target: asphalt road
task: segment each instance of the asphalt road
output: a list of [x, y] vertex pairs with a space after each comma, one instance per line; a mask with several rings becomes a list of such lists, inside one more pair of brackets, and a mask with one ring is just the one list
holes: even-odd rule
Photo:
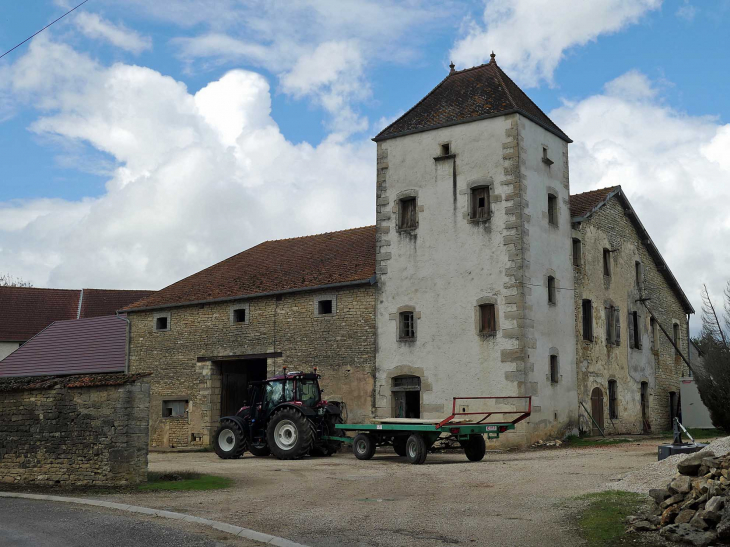
[[98, 547], [102, 545], [106, 547], [166, 546], [173, 545], [177, 547], [208, 547], [254, 545], [234, 538], [219, 540], [208, 535], [195, 533], [181, 528], [179, 522], [172, 527], [167, 520], [131, 516], [125, 513], [84, 508], [64, 503], [17, 499], [0, 499], [0, 547]]

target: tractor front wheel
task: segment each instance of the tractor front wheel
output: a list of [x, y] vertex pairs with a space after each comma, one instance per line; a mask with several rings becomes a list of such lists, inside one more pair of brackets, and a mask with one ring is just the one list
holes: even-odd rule
[[218, 456], [223, 459], [239, 459], [246, 449], [246, 443], [240, 426], [234, 420], [223, 420], [215, 434], [213, 442], [215, 451]]
[[271, 451], [278, 459], [287, 460], [301, 458], [311, 450], [314, 440], [311, 427], [306, 417], [299, 411], [292, 408], [284, 408], [274, 414], [267, 427], [267, 443]]
[[486, 449], [486, 444], [483, 435], [477, 434], [469, 435], [468, 441], [462, 443], [467, 458], [471, 461], [481, 461], [485, 455]]
[[360, 433], [353, 439], [353, 452], [357, 459], [362, 460], [368, 460], [372, 458], [376, 449], [376, 445], [371, 435]]

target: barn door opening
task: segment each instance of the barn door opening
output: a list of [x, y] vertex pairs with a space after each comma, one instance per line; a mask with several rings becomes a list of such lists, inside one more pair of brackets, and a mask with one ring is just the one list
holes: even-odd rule
[[[601, 430], [605, 430], [604, 423], [604, 400], [603, 391], [597, 387], [593, 389], [591, 396], [591, 413], [595, 422], [597, 422]], [[592, 435], [597, 435], [601, 434], [592, 422]]]
[[413, 376], [400, 376], [393, 378], [391, 388], [393, 399], [393, 417], [400, 418], [415, 418], [417, 419], [421, 417], [420, 402], [420, 397], [421, 381], [419, 377]]
[[223, 361], [218, 363], [221, 373], [221, 417], [235, 415], [247, 400], [249, 382], [265, 380], [267, 372], [267, 359], [255, 359], [247, 360], [242, 360]]

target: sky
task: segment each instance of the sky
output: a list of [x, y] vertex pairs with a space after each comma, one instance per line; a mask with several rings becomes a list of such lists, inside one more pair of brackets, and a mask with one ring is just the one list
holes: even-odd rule
[[[730, 73], [728, 68], [730, 0], [473, 0], [422, 1], [418, 0], [168, 0], [92, 0], [0, 61], [0, 270], [41, 287], [158, 289], [262, 241], [374, 224], [375, 145], [370, 139], [424, 96], [447, 75], [452, 60], [458, 70], [487, 62], [493, 50], [498, 63], [574, 141], [570, 146], [571, 194], [620, 184], [698, 313], [703, 282], [718, 300], [730, 275]], [[31, 0], [3, 3], [0, 21], [0, 52], [6, 51], [67, 11], [81, 0]]]

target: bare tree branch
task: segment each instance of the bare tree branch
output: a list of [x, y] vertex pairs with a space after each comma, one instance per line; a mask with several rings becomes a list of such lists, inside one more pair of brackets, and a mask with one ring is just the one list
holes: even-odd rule
[[722, 342], [723, 346], [728, 350], [728, 344], [713, 304], [709, 295], [706, 285], [703, 284], [703, 290], [701, 294], [703, 303], [702, 309], [703, 313], [702, 321], [703, 323], [703, 329], [706, 333], [719, 342]]

